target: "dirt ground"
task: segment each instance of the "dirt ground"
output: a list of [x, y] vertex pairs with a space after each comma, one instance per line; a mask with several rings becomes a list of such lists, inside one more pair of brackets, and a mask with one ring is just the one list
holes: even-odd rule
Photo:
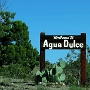
[[[27, 82], [17, 83], [13, 82], [15, 83], [10, 83], [6, 84], [2, 82], [1, 84], [0, 82], [0, 90], [36, 90], [40, 89], [41, 90], [41, 87], [43, 89], [44, 88], [48, 89], [46, 90], [68, 90], [68, 88], [64, 86], [63, 88], [63, 86], [59, 87], [51, 86], [51, 87], [39, 85], [36, 85], [32, 83], [29, 82], [25, 83]], [[61, 88], [62, 89], [60, 89], [60, 88]]]
[[[22, 79], [17, 79], [5, 78], [1, 77], [0, 80], [0, 90], [69, 90], [69, 87], [68, 86], [64, 86], [52, 84], [51, 84], [47, 86], [37, 85], [36, 86], [34, 82], [27, 80], [29, 81], [25, 81]], [[90, 90], [90, 89], [81, 89], [84, 90]], [[75, 90], [75, 89], [74, 88], [74, 90]]]
[[[68, 88], [65, 85], [64, 87], [61, 87], [60, 85], [56, 87], [55, 85], [51, 85], [51, 86], [42, 86], [42, 85], [35, 85], [35, 83], [31, 81], [25, 81], [21, 79], [11, 79], [11, 78], [0, 78], [0, 90], [39, 90], [39, 89], [42, 90], [42, 89], [44, 90], [45, 89], [46, 90], [47, 89], [47, 90], [68, 90]], [[47, 88], [45, 89], [45, 88]], [[62, 88], [60, 89], [60, 88]], [[43, 88], [44, 88], [44, 89]]]

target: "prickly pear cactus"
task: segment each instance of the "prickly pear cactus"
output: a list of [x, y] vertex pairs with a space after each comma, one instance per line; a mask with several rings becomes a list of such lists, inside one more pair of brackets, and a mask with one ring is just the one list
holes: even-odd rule
[[50, 71], [50, 75], [52, 75], [52, 68]]
[[39, 72], [38, 70], [36, 73], [36, 76], [41, 74], [40, 70]]
[[61, 68], [65, 68], [65, 61], [61, 60], [60, 63]]
[[60, 66], [56, 66], [56, 72], [60, 74], [64, 71], [63, 70]]
[[[36, 76], [39, 75], [40, 75], [40, 76], [42, 79], [42, 83], [47, 83], [47, 78], [49, 78], [49, 82], [52, 82], [57, 83], [58, 82], [59, 83], [64, 81], [66, 76], [65, 75], [63, 71], [64, 67], [65, 69], [65, 63], [66, 65], [65, 61], [61, 60], [59, 65], [55, 64], [53, 66], [51, 70], [50, 71], [46, 70], [48, 71], [43, 70], [42, 72], [38, 71], [37, 70]], [[47, 77], [47, 75], [48, 75], [48, 76]]]
[[61, 60], [60, 63], [60, 65], [55, 65], [55, 63], [53, 68], [57, 69], [56, 70], [56, 74], [53, 74], [51, 69], [51, 75], [54, 75], [52, 79], [55, 79], [52, 81], [56, 82], [60, 82], [65, 80], [65, 73], [64, 75], [63, 70], [65, 67], [65, 61]]
[[43, 83], [47, 83], [47, 81], [46, 77], [43, 77], [42, 80]]
[[65, 80], [65, 74], [61, 74], [60, 76], [60, 80], [63, 81]]
[[41, 78], [42, 76], [40, 71], [37, 71], [36, 73], [35, 82], [38, 86], [38, 83], [42, 81]]

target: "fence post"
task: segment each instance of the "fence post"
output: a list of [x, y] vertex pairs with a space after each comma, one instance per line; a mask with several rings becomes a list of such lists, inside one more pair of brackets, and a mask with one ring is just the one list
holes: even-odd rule
[[40, 71], [42, 71], [45, 67], [45, 49], [41, 48], [41, 46], [43, 46], [42, 38], [45, 34], [46, 33], [42, 32], [40, 34]]
[[[86, 84], [86, 47], [85, 49], [81, 49], [81, 86], [84, 86], [85, 88]], [[82, 36], [85, 38], [84, 41], [86, 45], [86, 34], [84, 33], [85, 34], [81, 33], [81, 37]]]

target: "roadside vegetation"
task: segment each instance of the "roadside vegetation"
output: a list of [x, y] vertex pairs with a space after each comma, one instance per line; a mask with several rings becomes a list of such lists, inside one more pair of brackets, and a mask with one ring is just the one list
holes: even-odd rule
[[[18, 20], [16, 21], [14, 20], [16, 13], [12, 13], [8, 11], [2, 11], [1, 9], [0, 14], [0, 90], [19, 90], [20, 87], [20, 90], [56, 90], [90, 90], [90, 53], [90, 49], [88, 45], [87, 45], [86, 49], [87, 53], [86, 58], [86, 88], [80, 87], [80, 69], [81, 71], [80, 62], [80, 52], [76, 52], [74, 49], [68, 51], [70, 51], [65, 58], [65, 60], [59, 57], [59, 61], [55, 63], [55, 64], [59, 65], [61, 60], [65, 61], [65, 66], [63, 69], [64, 75], [65, 73], [65, 79], [63, 79], [64, 77], [60, 78], [63, 80], [64, 86], [62, 85], [57, 86], [49, 83], [47, 85], [49, 86], [38, 85], [37, 86], [35, 82], [36, 72], [39, 71], [40, 63], [40, 55], [38, 50], [36, 49], [38, 48], [34, 48], [29, 37], [29, 34], [28, 27], [25, 22]], [[47, 60], [45, 61], [46, 69], [51, 70], [54, 64], [50, 63], [49, 60]], [[45, 78], [42, 80], [45, 81]]]

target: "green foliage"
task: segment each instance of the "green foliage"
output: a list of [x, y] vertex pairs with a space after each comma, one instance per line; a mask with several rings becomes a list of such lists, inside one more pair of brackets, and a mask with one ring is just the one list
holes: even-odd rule
[[29, 40], [29, 34], [28, 27], [24, 22], [20, 21], [21, 20], [15, 21], [13, 20], [15, 16], [15, 13], [11, 13], [7, 11], [5, 12], [0, 12], [0, 14], [2, 22], [0, 24], [0, 67], [4, 65], [10, 65], [11, 63], [16, 64], [20, 64], [24, 66], [29, 67], [32, 71], [34, 67], [39, 64], [39, 57], [40, 59], [39, 53], [35, 47], [34, 49], [31, 43], [31, 40]]
[[61, 74], [60, 76], [60, 80], [63, 81], [65, 80], [65, 74]]
[[57, 76], [59, 75], [54, 75], [54, 81], [59, 83], [60, 81], [59, 77]]
[[[29, 40], [29, 35], [28, 26], [23, 22], [19, 20], [18, 21], [14, 21], [15, 13], [11, 13], [7, 11], [5, 12], [0, 12], [1, 21], [0, 24], [0, 75], [2, 75], [10, 77], [22, 78], [30, 75], [31, 74], [30, 71], [37, 65], [39, 65], [40, 56], [39, 53], [35, 47], [34, 49], [31, 43], [31, 40]], [[67, 62], [66, 62], [61, 59], [58, 60], [60, 60], [57, 64], [57, 65], [54, 64], [53, 68], [52, 65], [49, 61], [44, 62], [46, 63], [46, 68], [48, 69], [48, 73], [50, 70], [50, 75], [49, 77], [53, 83], [53, 81], [57, 81], [59, 82], [65, 80], [65, 81], [68, 85], [69, 83], [72, 84], [77, 85], [77, 81], [80, 80], [80, 69], [81, 71], [80, 62], [80, 53], [76, 53], [74, 49], [72, 49], [70, 53], [67, 54], [66, 58]], [[90, 49], [88, 45], [87, 46], [87, 54], [86, 67], [87, 79], [89, 79], [90, 77], [90, 54], [89, 49]], [[43, 71], [39, 73], [42, 78], [45, 77], [45, 72]], [[88, 85], [90, 82], [89, 80], [87, 83]], [[62, 73], [64, 72], [65, 74]], [[27, 74], [29, 75], [24, 75]], [[77, 61], [74, 61], [75, 60]]]
[[1, 28], [0, 33], [1, 37], [0, 35], [0, 41], [2, 44], [3, 45], [7, 45], [11, 44], [12, 38], [9, 33], [11, 32], [10, 29], [11, 31], [12, 23], [13, 23], [12, 19], [14, 19], [15, 13], [11, 13], [7, 11], [5, 12], [0, 12], [0, 14], [2, 22], [0, 24], [0, 30]]
[[61, 68], [65, 68], [65, 66], [66, 64], [64, 60], [61, 60], [60, 63]]
[[0, 67], [0, 75], [6, 77], [10, 77], [11, 76], [10, 72], [8, 68], [8, 66], [2, 66], [4, 67]]
[[47, 81], [46, 77], [43, 77], [42, 80], [42, 82], [47, 83]]
[[41, 76], [41, 72], [39, 71], [37, 71], [36, 74], [36, 76], [39, 75]]
[[[22, 64], [10, 64], [12, 65], [8, 65], [10, 66], [8, 67], [10, 71], [11, 77], [20, 78], [25, 78], [25, 74], [27, 74], [28, 70], [28, 68], [23, 66]], [[17, 68], [16, 69], [16, 67], [17, 67]]]
[[52, 68], [52, 75], [55, 75], [56, 73], [56, 68]]
[[[59, 62], [56, 64], [52, 65], [52, 68], [51, 69], [49, 68], [48, 72], [50, 72], [49, 81], [52, 82], [61, 82], [61, 81], [65, 82], [65, 85], [71, 85], [69, 86], [73, 85], [77, 85], [76, 86], [80, 85], [80, 69], [81, 71], [80, 62], [81, 64], [80, 59], [80, 53], [77, 54], [75, 51], [76, 50], [72, 50], [70, 54], [68, 55], [71, 55], [66, 58], [67, 60], [68, 58], [69, 62], [64, 62], [66, 61], [63, 62], [62, 58], [61, 60], [60, 58], [59, 61], [62, 61], [62, 63], [60, 66], [60, 62]], [[88, 64], [90, 64], [88, 60], [86, 60], [86, 73], [87, 71], [86, 79], [87, 79], [86, 83], [88, 86], [90, 82], [89, 78], [90, 80], [90, 72], [89, 74], [90, 69], [90, 65]], [[56, 75], [54, 71], [52, 74], [53, 69], [55, 69], [56, 67]], [[75, 57], [76, 60], [75, 61], [73, 60]], [[89, 53], [88, 56], [89, 58]], [[48, 62], [47, 63], [48, 65]], [[63, 68], [64, 67], [66, 68]]]
[[45, 62], [45, 66], [49, 71], [52, 67], [52, 66], [50, 62], [48, 61], [50, 60], [46, 60]]
[[31, 72], [29, 67], [24, 66], [21, 64], [11, 64], [7, 66], [6, 65], [0, 68], [1, 72], [0, 71], [0, 75], [11, 78], [21, 78], [21, 79], [26, 77], [26, 75], [30, 75]]
[[73, 85], [68, 89], [71, 90], [85, 90], [80, 87], [78, 87]]
[[52, 75], [52, 68], [50, 71], [50, 75]]
[[[48, 69], [41, 71], [43, 72], [37, 71], [36, 76], [36, 77], [39, 76], [42, 78], [42, 83], [47, 83], [48, 79], [50, 83], [51, 82], [57, 83], [56, 82], [60, 83], [60, 82], [65, 80], [65, 74], [63, 72], [63, 68], [61, 68], [61, 67], [56, 65], [55, 63], [52, 67], [53, 68], [49, 71]], [[48, 74], [45, 73], [50, 72]], [[50, 76], [49, 74], [50, 73]], [[47, 79], [47, 77], [48, 77], [48, 78]], [[39, 81], [38, 80], [38, 82], [39, 82]]]
[[[65, 80], [66, 85], [79, 85], [78, 82], [80, 83], [80, 80], [81, 78], [80, 78], [80, 71], [81, 71], [80, 63], [82, 62], [80, 60], [81, 58], [80, 58], [80, 53], [76, 53], [75, 50], [72, 50], [71, 53], [69, 53], [70, 56], [68, 56], [66, 57], [66, 60], [69, 60], [69, 62], [67, 62], [65, 69], [64, 69], [65, 75], [66, 75], [66, 79]], [[90, 60], [88, 58], [89, 58], [89, 53], [87, 52], [88, 57], [86, 57], [87, 59], [86, 59], [86, 72], [87, 72], [86, 79], [87, 79], [86, 84], [89, 85], [90, 82], [89, 81], [88, 79], [89, 79], [89, 75], [90, 75], [90, 73], [89, 73], [90, 70], [89, 68], [90, 68], [90, 66], [88, 61]], [[75, 56], [77, 56], [75, 57]], [[77, 59], [75, 60], [75, 59]], [[77, 58], [76, 57], [77, 57]]]
[[59, 67], [61, 66], [56, 66], [56, 72], [60, 74], [63, 72], [63, 68]]

